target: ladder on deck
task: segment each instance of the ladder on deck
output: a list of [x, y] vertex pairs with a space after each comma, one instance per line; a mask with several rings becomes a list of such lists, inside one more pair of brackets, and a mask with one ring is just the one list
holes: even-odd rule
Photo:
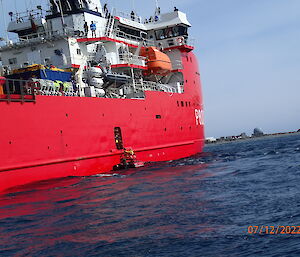
[[107, 37], [111, 37], [112, 35], [113, 30], [115, 21], [115, 10], [113, 7], [112, 12], [109, 16], [105, 30], [105, 36]]

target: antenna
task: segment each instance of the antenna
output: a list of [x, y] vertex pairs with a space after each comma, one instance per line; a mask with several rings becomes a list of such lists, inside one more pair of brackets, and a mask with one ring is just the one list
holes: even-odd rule
[[158, 0], [155, 0], [156, 7], [155, 10], [155, 16], [157, 20], [160, 15], [161, 10], [160, 9]]

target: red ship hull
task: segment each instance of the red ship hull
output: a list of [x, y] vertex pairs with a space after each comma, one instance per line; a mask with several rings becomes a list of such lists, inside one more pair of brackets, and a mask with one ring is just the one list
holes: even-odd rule
[[204, 143], [204, 128], [200, 113], [202, 114], [202, 99], [200, 77], [198, 71], [197, 60], [192, 52], [182, 53], [183, 73], [185, 81], [185, 92], [181, 94], [175, 94], [160, 92], [146, 92], [146, 99], [120, 99], [77, 97], [49, 96], [36, 96], [36, 103], [30, 103], [0, 102], [1, 117], [0, 132], [0, 154], [1, 158], [0, 167], [0, 191], [17, 186], [42, 180], [71, 176], [84, 176], [102, 173], [112, 170], [113, 166], [119, 163], [122, 150], [117, 150], [114, 132], [114, 127], [121, 127], [124, 147], [133, 149], [139, 161], [151, 162], [172, 160], [190, 156], [202, 151]]

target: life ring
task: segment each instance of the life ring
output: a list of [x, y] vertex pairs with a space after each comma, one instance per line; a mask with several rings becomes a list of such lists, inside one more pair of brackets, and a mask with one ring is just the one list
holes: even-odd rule
[[178, 39], [177, 37], [177, 43], [179, 44], [183, 44], [184, 40], [184, 38], [183, 37], [179, 37]]

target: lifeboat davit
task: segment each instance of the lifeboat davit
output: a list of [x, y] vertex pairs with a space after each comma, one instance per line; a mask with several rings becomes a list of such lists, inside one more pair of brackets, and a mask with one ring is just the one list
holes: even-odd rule
[[156, 75], [161, 75], [163, 76], [171, 72], [172, 68], [172, 66], [170, 58], [165, 54], [154, 47], [145, 47], [147, 48], [142, 48], [140, 54], [141, 56], [146, 57], [148, 70], [145, 75], [155, 74]]

